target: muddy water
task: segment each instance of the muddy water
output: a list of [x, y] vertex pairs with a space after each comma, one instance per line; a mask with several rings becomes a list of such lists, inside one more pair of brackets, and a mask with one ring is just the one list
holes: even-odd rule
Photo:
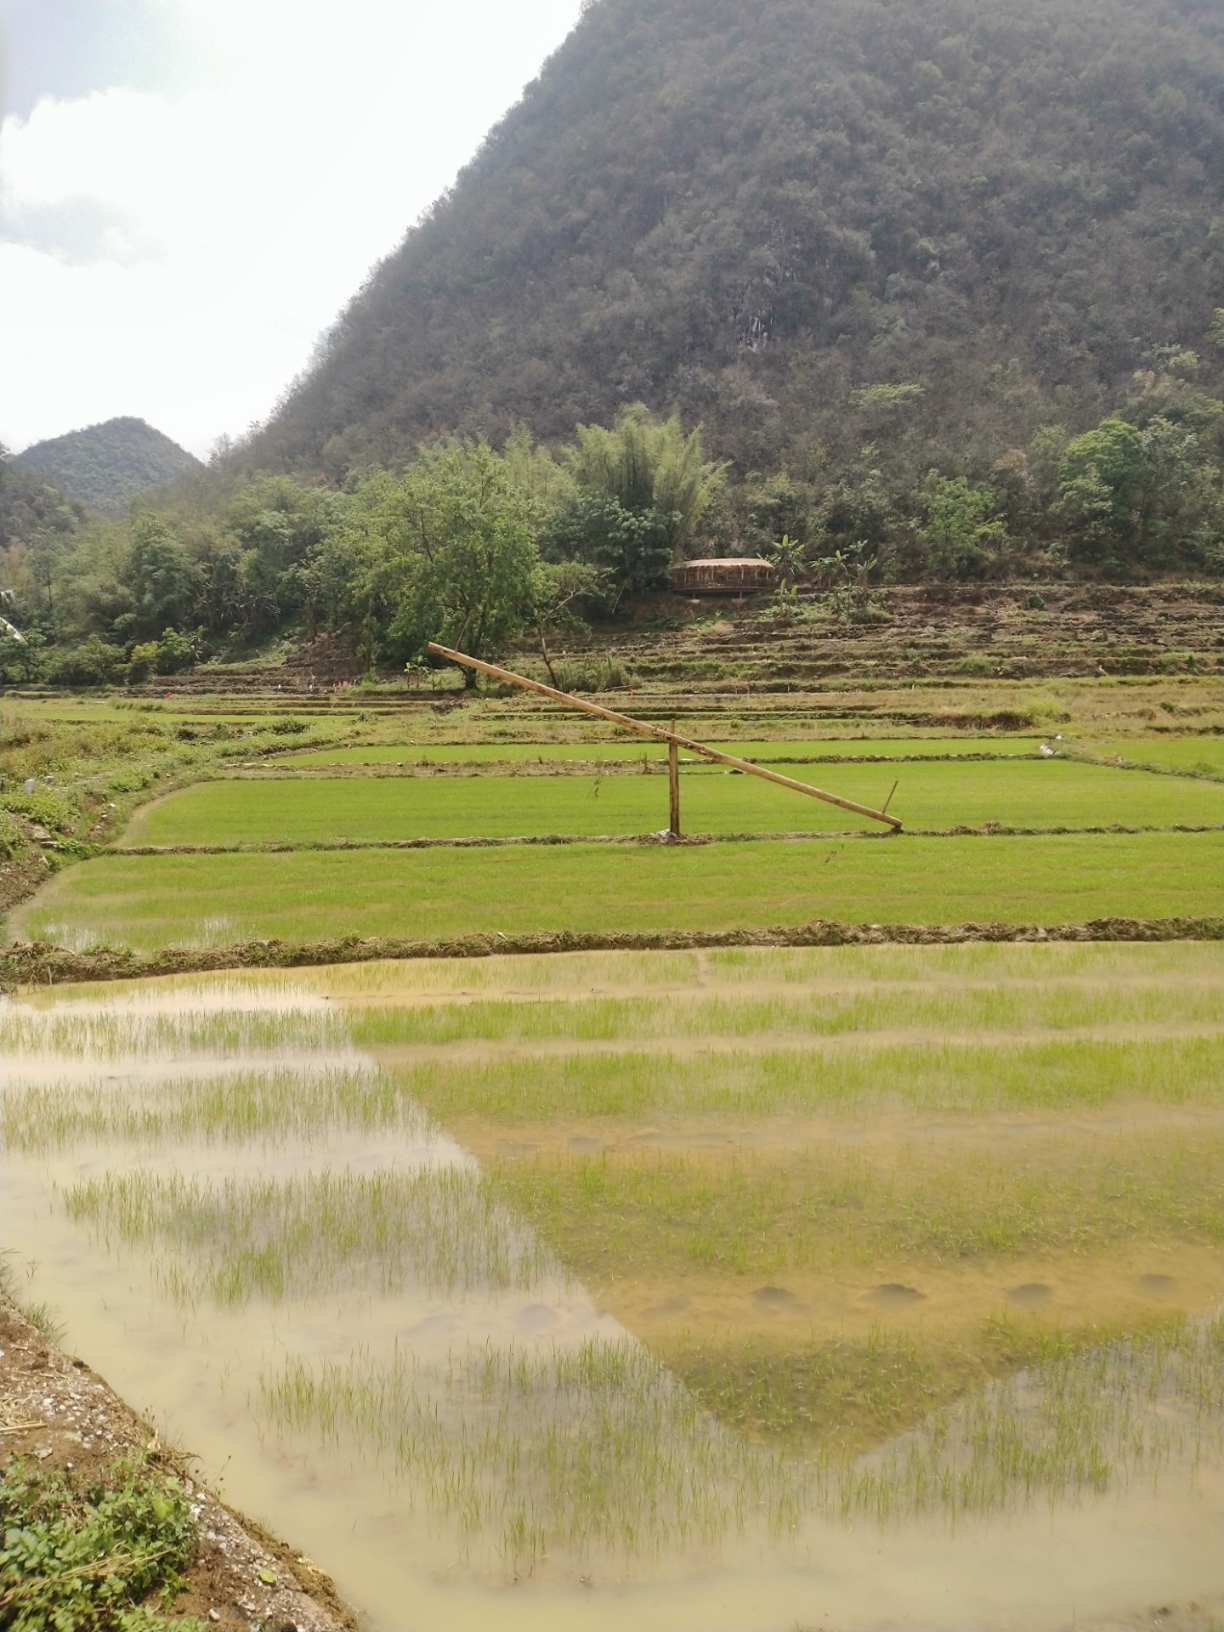
[[[793, 1497], [803, 1482], [716, 1423], [685, 1417], [667, 1377], [632, 1333], [634, 1304], [666, 1305], [668, 1287], [625, 1289], [622, 1325], [615, 1297], [593, 1297], [541, 1249], [512, 1285], [461, 1273], [450, 1283], [399, 1258], [390, 1287], [370, 1275], [368, 1257], [335, 1257], [310, 1295], [254, 1296], [234, 1302], [174, 1290], [166, 1269], [192, 1265], [197, 1248], [177, 1226], [125, 1236], [116, 1215], [75, 1222], [66, 1204], [82, 1181], [122, 1177], [156, 1188], [175, 1177], [205, 1187], [433, 1175], [480, 1183], [477, 1157], [408, 1106], [390, 1126], [361, 1126], [337, 1111], [329, 1124], [310, 1117], [283, 1132], [214, 1125], [187, 1136], [120, 1138], [113, 1132], [6, 1151], [4, 1242], [18, 1292], [49, 1302], [67, 1329], [67, 1341], [168, 1435], [198, 1456], [200, 1470], [233, 1504], [277, 1530], [326, 1568], [373, 1627], [535, 1628], [999, 1627], [1117, 1626], [1150, 1607], [1219, 1603], [1219, 1498], [1211, 1471], [1193, 1472], [1191, 1439], [1168, 1446], [1156, 1481], [1146, 1468], [1095, 1492], [948, 1521], [939, 1512], [881, 1522], [859, 1513], [842, 1520], [827, 1501], [796, 1501], [783, 1524], [765, 1522], [778, 1490]], [[328, 1071], [373, 1075], [375, 1066], [345, 1045], [318, 997], [202, 984], [198, 988], [40, 1007], [48, 1019], [116, 1019], [104, 1060], [71, 1043], [71, 1032], [25, 1033], [5, 1072], [5, 1093], [17, 1099], [25, 1088], [163, 1107], [174, 1102], [184, 1078], [218, 1080], [235, 1071], [295, 1074], [304, 1105]], [[595, 1516], [542, 1558], [507, 1547], [495, 1498], [513, 1479], [496, 1460], [525, 1454], [521, 1424], [539, 1423], [482, 1399], [464, 1366], [472, 1353], [547, 1367], [594, 1351], [642, 1355], [642, 1366], [618, 1403], [622, 1432], [655, 1440], [710, 1486], [674, 1498], [670, 1463], [659, 1476], [661, 1538], [612, 1539], [595, 1509], [634, 1494], [569, 1485], [562, 1494]], [[478, 1489], [487, 1506], [475, 1528], [438, 1500], [438, 1473], [379, 1439], [373, 1417], [291, 1420], [269, 1408], [270, 1386], [289, 1375], [325, 1376], [408, 1377], [444, 1431], [460, 1434], [473, 1421], [491, 1452]], [[873, 1318], [905, 1321], [946, 1293], [942, 1285], [881, 1278], [860, 1293]], [[1131, 1277], [1137, 1299], [1177, 1306], [1188, 1270], [1150, 1255], [1114, 1269]], [[1049, 1265], [1018, 1265], [1001, 1294], [1026, 1311], [1069, 1295]], [[766, 1283], [742, 1295], [754, 1321], [799, 1322], [805, 1288]], [[560, 1398], [542, 1420], [571, 1440], [598, 1436], [596, 1423]], [[155, 1029], [170, 1014], [233, 1022], [228, 1053], [202, 1024], [177, 1038]], [[481, 1218], [522, 1245], [516, 1220]], [[258, 1026], [278, 1016], [284, 1035], [272, 1044]], [[732, 1523], [737, 1488], [752, 1497]], [[500, 1409], [504, 1438], [488, 1437]]]

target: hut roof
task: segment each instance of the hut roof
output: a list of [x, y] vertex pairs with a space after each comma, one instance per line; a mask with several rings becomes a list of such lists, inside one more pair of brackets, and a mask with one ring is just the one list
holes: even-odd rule
[[706, 568], [768, 567], [772, 565], [765, 557], [727, 557], [691, 558], [679, 564], [685, 568]]

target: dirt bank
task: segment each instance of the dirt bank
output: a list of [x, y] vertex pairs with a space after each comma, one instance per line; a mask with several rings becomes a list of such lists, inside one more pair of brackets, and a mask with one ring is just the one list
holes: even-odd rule
[[330, 1579], [309, 1560], [228, 1509], [190, 1475], [189, 1458], [160, 1444], [153, 1428], [133, 1412], [86, 1363], [59, 1350], [20, 1312], [8, 1296], [0, 1293], [0, 1378], [4, 1387], [0, 1432], [4, 1458], [15, 1455], [36, 1459], [46, 1469], [84, 1480], [119, 1457], [143, 1454], [185, 1483], [197, 1511], [200, 1543], [195, 1561], [169, 1613], [247, 1632], [254, 1625], [280, 1632], [353, 1632], [358, 1621], [339, 1599]]
[[263, 940], [216, 948], [169, 948], [146, 954], [106, 947], [77, 952], [45, 942], [13, 942], [0, 957], [0, 989], [105, 980], [141, 979], [159, 975], [214, 972], [247, 968], [291, 968], [374, 961], [618, 950], [697, 950], [722, 947], [791, 947], [894, 944], [945, 945], [978, 942], [1147, 942], [1224, 939], [1224, 918], [1207, 917], [1156, 919], [1112, 918], [1049, 926], [1008, 923], [966, 923], [958, 925], [890, 924], [865, 925], [816, 920], [804, 925], [721, 931], [583, 932], [530, 932], [514, 935], [487, 933], [435, 940], [351, 936], [309, 943]]

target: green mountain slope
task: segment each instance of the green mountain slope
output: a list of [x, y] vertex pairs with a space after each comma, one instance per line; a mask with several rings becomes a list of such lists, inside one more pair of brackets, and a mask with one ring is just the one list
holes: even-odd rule
[[258, 463], [342, 473], [356, 463], [401, 461], [423, 436], [456, 429], [502, 436], [517, 418], [550, 440], [638, 399], [706, 424], [708, 446], [746, 471], [854, 472], [867, 442], [895, 479], [917, 483], [930, 465], [982, 472], [1049, 423], [1082, 432], [1134, 391], [1137, 369], [1182, 376], [1219, 395], [1224, 357], [1207, 339], [1224, 284], [1224, 10], [1211, 0], [832, 0], [597, 0], [471, 164], [344, 312], [316, 364], [245, 456]]
[[16, 457], [14, 464], [53, 483], [65, 493], [103, 512], [122, 510], [131, 496], [142, 490], [168, 482], [200, 467], [198, 459], [140, 418], [120, 417], [32, 445]]

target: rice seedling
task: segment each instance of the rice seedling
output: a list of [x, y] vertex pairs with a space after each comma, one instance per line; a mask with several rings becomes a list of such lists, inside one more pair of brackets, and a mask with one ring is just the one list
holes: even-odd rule
[[1154, 832], [1137, 834], [750, 842], [719, 846], [715, 863], [707, 846], [516, 846], [459, 850], [294, 852], [261, 854], [127, 856], [112, 853], [63, 870], [10, 916], [13, 935], [47, 939], [48, 925], [69, 921], [109, 944], [153, 950], [190, 942], [202, 918], [224, 914], [233, 923], [235, 940], [277, 937], [292, 941], [325, 940], [341, 923], [350, 934], [451, 938], [476, 931], [643, 931], [797, 924], [820, 918], [857, 922], [959, 923], [988, 921], [1048, 924], [1112, 917], [1197, 917], [1224, 912], [1224, 834]]
[[1072, 985], [1013, 988], [996, 983], [907, 990], [901, 987], [843, 992], [827, 988], [811, 994], [797, 987], [764, 995], [709, 996], [699, 992], [672, 992], [660, 997], [540, 997], [533, 1001], [481, 999], [460, 1004], [399, 1007], [389, 1002], [354, 1013], [349, 1021], [354, 1041], [361, 1047], [438, 1046], [466, 1042], [617, 1042], [655, 1038], [741, 1038], [795, 1034], [826, 1037], [905, 1032], [938, 1037], [1069, 1031], [1088, 1028], [1157, 1027], [1168, 1034], [1180, 1028], [1219, 1027], [1224, 1020], [1224, 991], [1215, 980], [1166, 986], [1093, 987]]
[[219, 1184], [141, 1170], [87, 1179], [64, 1190], [62, 1200], [69, 1217], [88, 1226], [108, 1245], [139, 1246], [157, 1253], [155, 1272], [165, 1290], [179, 1302], [240, 1306], [254, 1298], [266, 1301], [306, 1298], [358, 1285], [383, 1296], [409, 1284], [442, 1291], [527, 1289], [544, 1280], [564, 1278], [552, 1256], [511, 1216], [495, 1193], [470, 1167], [441, 1167], [412, 1172], [340, 1170], [253, 1181], [225, 1180]]
[[1134, 1239], [1216, 1242], [1224, 1238], [1221, 1198], [1224, 1145], [1218, 1130], [1189, 1133], [1148, 1128], [1140, 1132], [1047, 1135], [997, 1150], [902, 1146], [899, 1151], [819, 1145], [780, 1155], [676, 1155], [664, 1152], [499, 1161], [490, 1171], [498, 1194], [551, 1243], [578, 1277], [605, 1283], [618, 1277], [680, 1274], [697, 1268], [768, 1278], [787, 1270], [828, 1273], [843, 1266], [955, 1262], [1061, 1252], [1097, 1252]]
[[272, 1142], [320, 1138], [338, 1130], [393, 1130], [404, 1138], [420, 1141], [432, 1136], [432, 1127], [419, 1107], [394, 1084], [367, 1066], [346, 1067], [308, 1058], [294, 1069], [272, 1068], [235, 1072], [227, 1060], [215, 1074], [162, 1075], [144, 1087], [138, 1082], [118, 1091], [112, 1083], [87, 1083], [71, 1076], [19, 1090], [10, 1087], [0, 1104], [0, 1129], [9, 1148], [30, 1152], [111, 1144], [159, 1145], [163, 1144]]
[[327, 1444], [357, 1444], [378, 1459], [404, 1493], [450, 1521], [468, 1550], [483, 1542], [516, 1574], [538, 1567], [550, 1553], [611, 1554], [621, 1559], [713, 1542], [761, 1516], [777, 1530], [790, 1518], [805, 1472], [723, 1430], [648, 1352], [632, 1342], [591, 1339], [575, 1349], [469, 1347], [434, 1367], [403, 1351], [384, 1361], [360, 1355], [345, 1363], [310, 1365], [297, 1359], [260, 1379], [259, 1408], [279, 1428], [321, 1435]]
[[[174, 845], [514, 835], [648, 833], [663, 824], [662, 780], [633, 775], [527, 777], [476, 775], [463, 777], [359, 778], [198, 783], [139, 811], [123, 838], [129, 844]], [[895, 811], [914, 829], [998, 823], [1023, 827], [1097, 827], [1110, 822], [1144, 825], [1224, 822], [1224, 790], [1212, 782], [1175, 779], [1066, 760], [999, 760], [967, 765], [949, 761], [925, 761], [905, 765]], [[862, 830], [872, 824], [750, 777], [686, 768], [683, 800], [688, 830], [697, 833]], [[836, 784], [845, 797], [879, 808], [897, 777], [891, 766], [850, 764], [839, 767]]]
[[1004, 1040], [982, 1044], [885, 1041], [855, 1036], [843, 1046], [674, 1051], [667, 1047], [545, 1054], [480, 1061], [440, 1059], [412, 1066], [386, 1065], [387, 1075], [440, 1121], [474, 1130], [479, 1124], [565, 1123], [584, 1118], [714, 1117], [736, 1121], [785, 1114], [845, 1114], [897, 1106], [923, 1112], [977, 1113], [1013, 1109], [1086, 1109], [1140, 1099], [1168, 1105], [1218, 1103], [1224, 1065], [1224, 1041], [1215, 1037], [1163, 1038], [1126, 1042], [1071, 1040]]
[[1224, 1322], [1217, 1318], [1209, 1322], [1167, 1326], [1086, 1351], [1055, 1336], [1047, 1340], [1048, 1355], [1028, 1373], [970, 1396], [955, 1410], [935, 1412], [916, 1432], [839, 1477], [838, 1506], [845, 1517], [863, 1511], [883, 1520], [934, 1510], [952, 1518], [975, 1517], [1043, 1496], [1049, 1503], [1071, 1492], [1104, 1492], [1119, 1474], [1158, 1476], [1164, 1467], [1187, 1452], [1195, 1468], [1205, 1450], [1218, 1461], [1224, 1372]]
[[343, 1024], [332, 1015], [325, 1004], [302, 997], [291, 1003], [253, 1002], [225, 992], [224, 987], [206, 1007], [187, 994], [182, 1002], [145, 1009], [101, 1002], [91, 1007], [69, 1004], [46, 1009], [11, 1002], [0, 1007], [0, 1046], [8, 1058], [20, 1055], [54, 1055], [73, 1060], [93, 1061], [198, 1054], [241, 1056], [342, 1049], [351, 1045]]
[[[631, 739], [622, 734], [608, 741], [520, 741], [429, 743], [374, 743], [360, 747], [331, 747], [283, 756], [279, 763], [297, 765], [351, 764], [355, 765], [512, 764], [597, 760], [639, 765], [643, 759], [657, 767], [666, 765], [666, 749], [659, 744]], [[1012, 757], [1036, 753], [1042, 737], [971, 737], [839, 738], [826, 735], [800, 738], [738, 740], [727, 736], [724, 730], [704, 733], [702, 739], [738, 756], [764, 762], [808, 763], [823, 760], [964, 756]]]
[[759, 1332], [686, 1331], [655, 1350], [698, 1399], [729, 1427], [776, 1446], [848, 1459], [878, 1447], [976, 1394], [988, 1383], [1002, 1381], [1055, 1360], [1063, 1364], [1110, 1344], [1145, 1342], [1184, 1331], [1184, 1318], [1170, 1314], [1054, 1324], [994, 1312], [970, 1325], [904, 1331], [874, 1325], [864, 1334], [788, 1335], [784, 1341]]
[[[755, 985], [816, 987], [968, 984], [1053, 986], [1065, 982], [1114, 986], [1131, 983], [1171, 986], [1181, 982], [1218, 982], [1223, 966], [1219, 946], [1209, 942], [977, 942], [921, 946], [894, 944], [799, 947], [722, 947], [705, 950], [558, 952], [460, 959], [443, 957], [344, 963], [293, 970], [246, 968], [204, 980], [197, 974], [161, 975], [153, 988], [147, 980], [114, 980], [100, 1001], [96, 984], [54, 988], [54, 1007], [76, 1013], [121, 1008], [134, 1001], [150, 1004], [152, 990], [162, 1010], [223, 1004], [239, 1009], [279, 1005], [318, 1009], [320, 995], [354, 1005], [395, 1000], [403, 1003], [477, 994], [522, 997], [542, 991], [564, 996], [636, 994], [689, 986], [706, 993]], [[29, 990], [20, 1006], [41, 1005], [49, 994]]]
[[635, 1345], [591, 1339], [575, 1351], [469, 1348], [441, 1366], [427, 1366], [410, 1354], [310, 1365], [297, 1358], [260, 1378], [258, 1408], [277, 1428], [364, 1449], [407, 1494], [449, 1521], [470, 1556], [483, 1550], [516, 1574], [538, 1568], [551, 1555], [631, 1557], [711, 1543], [751, 1528], [802, 1544], [806, 1519], [867, 1515], [883, 1522], [932, 1511], [954, 1522], [1086, 1490], [1100, 1493], [1117, 1478], [1155, 1471], [1219, 1438], [1221, 1336], [1218, 1322], [1149, 1330], [1086, 1349], [1082, 1336], [1047, 1336], [1031, 1370], [932, 1414], [902, 1438], [863, 1459], [826, 1454], [789, 1457], [724, 1429], [648, 1352]]

